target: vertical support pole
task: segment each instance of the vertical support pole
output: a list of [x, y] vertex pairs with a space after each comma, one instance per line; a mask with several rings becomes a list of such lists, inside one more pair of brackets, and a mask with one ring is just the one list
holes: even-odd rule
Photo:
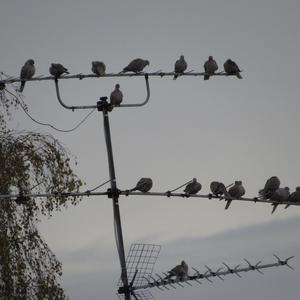
[[114, 221], [114, 226], [116, 242], [120, 261], [121, 269], [121, 277], [124, 287], [126, 300], [131, 300], [130, 292], [128, 282], [125, 255], [123, 240], [121, 221], [120, 215], [119, 204], [119, 200], [118, 202], [119, 195], [117, 187], [115, 172], [113, 156], [111, 137], [110, 131], [109, 118], [108, 113], [109, 105], [106, 100], [106, 97], [102, 97], [98, 103], [98, 110], [102, 110], [103, 114], [104, 126], [105, 139], [106, 143], [108, 157], [108, 161], [111, 184], [111, 194], [113, 207]]

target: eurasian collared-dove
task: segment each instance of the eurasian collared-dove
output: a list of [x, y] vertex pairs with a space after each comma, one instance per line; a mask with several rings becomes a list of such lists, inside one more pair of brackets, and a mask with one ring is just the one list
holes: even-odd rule
[[[300, 188], [299, 186], [297, 187], [296, 188], [295, 192], [291, 193], [288, 199], [287, 200], [287, 201], [292, 202], [296, 202], [294, 203], [300, 202]], [[289, 204], [288, 204], [284, 207], [287, 208], [291, 205]]]
[[264, 199], [269, 199], [271, 196], [272, 198], [273, 193], [278, 189], [280, 185], [280, 181], [278, 177], [277, 176], [273, 176], [267, 180], [263, 189], [259, 191], [259, 193], [262, 197]]
[[54, 76], [56, 78], [60, 77], [61, 75], [65, 73], [65, 74], [69, 74], [68, 69], [63, 66], [62, 64], [56, 63], [51, 63], [51, 65], [49, 69], [50, 74]]
[[174, 268], [169, 271], [168, 272], [169, 276], [168, 274], [165, 279], [168, 279], [175, 276], [181, 280], [185, 279], [188, 275], [188, 265], [184, 262], [186, 261], [182, 261], [180, 265], [175, 266]]
[[120, 86], [121, 85], [117, 84], [115, 86], [115, 90], [111, 92], [110, 99], [110, 104], [114, 105], [115, 106], [119, 106], [121, 103], [123, 99], [123, 95], [120, 89], [119, 90]]
[[235, 184], [231, 187], [229, 188], [228, 193], [231, 197], [238, 199], [242, 197], [245, 193], [245, 189], [242, 184], [242, 181], [235, 181]]
[[28, 59], [25, 63], [21, 69], [20, 76], [21, 81], [21, 85], [19, 91], [19, 92], [23, 92], [25, 85], [26, 80], [28, 80], [32, 78], [35, 73], [34, 59]]
[[192, 182], [191, 182], [188, 184], [186, 186], [184, 190], [185, 194], [196, 194], [201, 190], [202, 186], [199, 182], [198, 183], [196, 178], [193, 178]]
[[299, 186], [297, 187], [296, 188], [295, 192], [291, 193], [288, 199], [288, 201], [293, 202], [300, 202], [300, 188]]
[[289, 188], [287, 187], [283, 188], [278, 188], [273, 194], [270, 198], [271, 201], [279, 202], [277, 203], [273, 203], [273, 208], [271, 213], [273, 214], [281, 201], [282, 202], [288, 201], [290, 195]]
[[133, 72], [137, 73], [142, 72], [144, 68], [148, 65], [149, 65], [149, 61], [148, 60], [140, 59], [142, 58], [138, 58], [133, 60], [128, 64], [129, 65], [125, 67], [122, 72]]
[[[230, 187], [228, 191], [228, 195], [236, 199], [240, 199], [245, 193], [245, 189], [242, 184], [242, 181], [235, 181], [235, 184], [231, 187]], [[228, 209], [232, 201], [233, 200], [226, 200], [227, 202], [225, 208], [226, 209]]]
[[271, 198], [270, 196], [270, 200], [272, 201], [281, 202], [287, 201], [287, 199], [288, 199], [290, 195], [289, 188], [287, 187], [283, 188], [278, 188], [273, 194]]
[[222, 182], [213, 181], [210, 185], [210, 189], [213, 194], [218, 197], [222, 196], [222, 195], [227, 193], [227, 191], [225, 186]]
[[241, 71], [236, 63], [230, 59], [228, 59], [224, 64], [224, 71], [225, 71], [227, 75], [235, 75], [238, 77], [236, 78], [242, 79], [242, 76], [240, 74]]
[[184, 55], [181, 55], [179, 59], [175, 62], [174, 71], [176, 73], [173, 78], [174, 80], [180, 75], [182, 75], [187, 68], [187, 64], [184, 58]]
[[152, 188], [153, 184], [153, 183], [151, 178], [141, 178], [133, 189], [129, 190], [131, 191], [135, 191], [137, 190], [143, 193], [145, 193], [147, 192]]
[[204, 80], [208, 80], [210, 77], [210, 75], [213, 75], [218, 68], [218, 66], [216, 62], [213, 58], [213, 56], [209, 56], [208, 60], [204, 63], [204, 69], [206, 74], [204, 76]]
[[92, 72], [98, 76], [102, 76], [104, 75], [106, 70], [106, 66], [103, 62], [99, 61], [92, 61]]

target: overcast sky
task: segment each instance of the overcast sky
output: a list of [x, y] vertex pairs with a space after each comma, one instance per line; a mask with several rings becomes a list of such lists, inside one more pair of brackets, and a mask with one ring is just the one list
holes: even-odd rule
[[[92, 59], [106, 62], [107, 72], [118, 72], [134, 58], [139, 57], [150, 60], [147, 71], [173, 71], [175, 60], [184, 54], [190, 70], [202, 71], [204, 63], [210, 54], [214, 56], [221, 70], [226, 59], [231, 58], [241, 67], [243, 79], [219, 77], [205, 82], [200, 78], [183, 77], [174, 81], [170, 78], [150, 78], [151, 96], [149, 104], [145, 107], [116, 109], [110, 116], [117, 180], [120, 189], [132, 188], [140, 177], [151, 177], [154, 182], [153, 191], [164, 191], [174, 188], [195, 177], [203, 184], [203, 193], [208, 193], [210, 181], [217, 180], [229, 184], [236, 180], [242, 180], [249, 197], [255, 196], [268, 178], [276, 174], [284, 186], [289, 186], [292, 191], [300, 184], [299, 99], [300, 86], [298, 80], [300, 44], [300, 2], [296, 0], [238, 0], [180, 1], [176, 0], [144, 1], [55, 0], [51, 1], [29, 0], [2, 0], [0, 13], [1, 49], [0, 71], [17, 77], [26, 59], [33, 58], [36, 63], [36, 75], [47, 75], [50, 63], [57, 62], [64, 64], [72, 74], [90, 73]], [[300, 222], [300, 208], [279, 209], [272, 216], [270, 205], [234, 202], [228, 211], [224, 210], [225, 203], [214, 200], [135, 197], [120, 197], [120, 205], [125, 245], [127, 251], [132, 243], [142, 242], [162, 245], [161, 255], [156, 266], [156, 271], [166, 271], [183, 259], [191, 266], [202, 268], [206, 263], [217, 269], [224, 260], [230, 264], [240, 263], [244, 257], [254, 262], [261, 259], [271, 263], [273, 252], [285, 257], [296, 255], [293, 264], [297, 271], [282, 268], [266, 270], [264, 277], [257, 273], [244, 275], [242, 279], [228, 276], [227, 280], [168, 292], [152, 291], [157, 299], [231, 299], [295, 300], [299, 298], [300, 254], [299, 230]], [[116, 284], [120, 274], [118, 258], [114, 241], [111, 199], [101, 197], [84, 199], [81, 204], [58, 213], [51, 219], [41, 220], [40, 229], [44, 237], [63, 264], [63, 285], [72, 300], [116, 299]], [[96, 112], [75, 132], [62, 134], [35, 124], [19, 111], [11, 124], [11, 128], [49, 132], [59, 139], [78, 159], [77, 172], [87, 184], [85, 188], [91, 188], [109, 179], [102, 116]], [[116, 83], [120, 83], [124, 96], [124, 104], [142, 101], [146, 95], [143, 78], [67, 80], [61, 82], [62, 99], [69, 105], [95, 104], [99, 97], [109, 95]], [[33, 117], [62, 129], [72, 128], [85, 116], [86, 111], [71, 112], [62, 108], [57, 101], [53, 82], [29, 82], [24, 89], [24, 98]]]

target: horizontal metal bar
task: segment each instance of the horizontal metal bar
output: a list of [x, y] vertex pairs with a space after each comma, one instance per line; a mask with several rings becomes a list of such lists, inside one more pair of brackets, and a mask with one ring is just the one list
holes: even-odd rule
[[[67, 75], [59, 77], [58, 79], [77, 79], [81, 80], [87, 78], [92, 78], [99, 79], [103, 78], [122, 77], [139, 77], [147, 75], [153, 77], [172, 77], [176, 74], [178, 75], [177, 73], [173, 72], [150, 72], [148, 73], [143, 72], [139, 73], [108, 73], [101, 76], [98, 76], [94, 74], [80, 74], [82, 73], [71, 75]], [[36, 76], [26, 81], [38, 81], [55, 80], [55, 77], [51, 76]], [[180, 77], [185, 76], [204, 76], [206, 72], [189, 72], [181, 74], [180, 73]], [[20, 82], [21, 80], [18, 76], [17, 78], [13, 78], [1, 80], [2, 83], [7, 84], [13, 83], [16, 82]], [[236, 76], [234, 75], [227, 75], [226, 73], [222, 72], [218, 72], [210, 76], [210, 77], [215, 76]]]
[[[210, 194], [201, 194], [191, 195], [183, 193], [179, 193], [159, 192], [146, 192], [148, 193], [134, 192], [129, 191], [125, 190], [127, 191], [120, 191], [120, 195], [124, 195], [129, 196], [127, 195], [142, 196], [157, 196], [172, 197], [193, 198], [203, 198], [214, 199], [223, 200], [224, 195], [220, 197]], [[263, 203], [283, 205], [287, 204], [296, 206], [300, 206], [300, 202], [287, 202], [289, 201], [282, 202], [278, 202], [270, 200], [258, 199], [254, 197], [255, 198], [240, 198], [238, 199], [228, 196], [227, 195], [225, 200], [240, 201], [252, 202], [259, 203]]]
[[[215, 196], [210, 194], [203, 194], [189, 195], [182, 193], [157, 192], [149, 192], [145, 193], [137, 192], [132, 192], [127, 190], [125, 191], [119, 191], [119, 194], [127, 196], [131, 195], [134, 196], [158, 196], [169, 197], [192, 198], [197, 198], [216, 199], [220, 200], [220, 197]], [[58, 197], [81, 196], [91, 196], [108, 195], [108, 192], [92, 192], [84, 191], [86, 192], [64, 193], [45, 193], [39, 194], [32, 193], [26, 194], [22, 194], [22, 196], [27, 197], [35, 198], [52, 197]], [[239, 201], [259, 203], [276, 204], [281, 205], [300, 206], [300, 202], [289, 202], [287, 201], [279, 203], [275, 201], [259, 199], [255, 198], [243, 198], [237, 199], [225, 196], [227, 197], [225, 198], [234, 201]], [[20, 194], [0, 194], [0, 199], [11, 198], [17, 198]]]
[[[22, 195], [23, 197], [36, 198], [58, 197], [70, 197], [91, 196], [108, 195], [108, 192], [92, 192], [86, 191], [84, 192], [75, 192], [67, 193], [69, 192], [63, 193], [29, 193], [27, 194], [23, 193]], [[15, 199], [21, 195], [19, 194], [9, 194], [11, 195], [5, 194], [7, 195], [0, 195], [0, 199]]]

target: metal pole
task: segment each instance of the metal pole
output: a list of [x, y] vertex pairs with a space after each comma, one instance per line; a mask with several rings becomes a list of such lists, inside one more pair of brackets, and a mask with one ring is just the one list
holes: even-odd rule
[[112, 147], [110, 131], [109, 118], [108, 113], [109, 105], [106, 100], [106, 97], [102, 97], [98, 103], [98, 110], [102, 110], [103, 114], [104, 126], [104, 130], [107, 150], [109, 170], [111, 182], [111, 191], [108, 196], [112, 198], [113, 207], [114, 221], [114, 227], [117, 247], [120, 261], [121, 269], [121, 277], [124, 287], [126, 300], [131, 300], [127, 274], [125, 255], [123, 240], [121, 221], [120, 214], [118, 198], [119, 198], [119, 193], [117, 187], [115, 172], [114, 164]]

